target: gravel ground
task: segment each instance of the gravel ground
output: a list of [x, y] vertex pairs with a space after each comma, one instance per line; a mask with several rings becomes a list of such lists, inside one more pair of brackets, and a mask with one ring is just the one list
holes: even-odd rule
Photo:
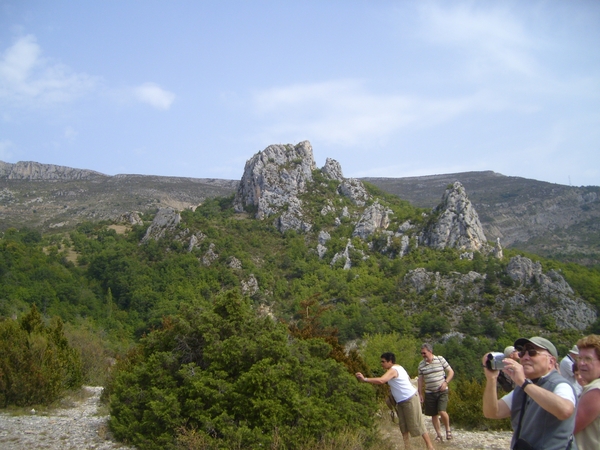
[[42, 449], [57, 450], [71, 450], [96, 449], [100, 450], [119, 449], [133, 449], [112, 441], [107, 425], [108, 415], [98, 415], [99, 398], [103, 387], [84, 387], [86, 395], [69, 407], [19, 415], [0, 413], [0, 449], [7, 450]]

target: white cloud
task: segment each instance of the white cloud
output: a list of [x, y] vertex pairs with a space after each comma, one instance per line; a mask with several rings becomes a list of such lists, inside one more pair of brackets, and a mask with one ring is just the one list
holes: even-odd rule
[[434, 43], [460, 50], [468, 59], [471, 75], [485, 77], [495, 74], [505, 74], [510, 73], [521, 76], [531, 77], [539, 73], [540, 68], [533, 52], [541, 46], [542, 40], [532, 38], [521, 16], [519, 19], [507, 9], [496, 7], [487, 8], [479, 3], [461, 4], [447, 4], [423, 3], [421, 7], [421, 16], [423, 20], [422, 37]]
[[91, 90], [96, 86], [98, 79], [83, 73], [75, 73], [67, 66], [41, 57], [42, 51], [33, 35], [28, 35], [18, 39], [12, 46], [5, 50], [0, 60], [0, 98], [24, 106], [38, 106], [69, 101]]
[[406, 128], [426, 128], [447, 121], [472, 110], [505, 108], [501, 101], [495, 101], [487, 95], [479, 94], [447, 99], [434, 99], [398, 94], [383, 95], [370, 92], [359, 82], [355, 80], [336, 81], [274, 88], [254, 93], [253, 102], [255, 111], [259, 117], [267, 120], [269, 124], [264, 131], [265, 139], [272, 141], [288, 141], [292, 139], [319, 139], [332, 144], [353, 145], [370, 141], [374, 139], [385, 140], [392, 134]]
[[167, 110], [170, 108], [175, 99], [175, 95], [172, 93], [163, 89], [158, 84], [148, 82], [134, 88], [134, 94], [139, 101], [146, 103], [158, 109]]

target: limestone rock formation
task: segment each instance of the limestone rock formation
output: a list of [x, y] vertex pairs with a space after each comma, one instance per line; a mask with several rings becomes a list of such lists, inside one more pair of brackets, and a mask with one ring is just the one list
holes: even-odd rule
[[[521, 256], [515, 256], [508, 264], [506, 274], [515, 281], [514, 287], [506, 287], [494, 297], [495, 308], [494, 315], [501, 316], [517, 308], [529, 317], [539, 320], [550, 317], [559, 329], [577, 329], [582, 331], [595, 322], [597, 315], [594, 309], [584, 301], [576, 296], [573, 290], [559, 273], [552, 270], [544, 274], [541, 265]], [[404, 277], [403, 286], [409, 290], [421, 294], [431, 292], [431, 301], [450, 301], [450, 315], [458, 320], [467, 311], [471, 311], [474, 299], [480, 298], [485, 294], [486, 275], [475, 272], [464, 274], [453, 272], [443, 275], [437, 272], [430, 272], [423, 268], [418, 268], [408, 272]]]
[[331, 266], [334, 266], [338, 261], [343, 260], [344, 262], [343, 270], [349, 270], [352, 266], [351, 255], [351, 251], [354, 251], [360, 254], [363, 261], [369, 257], [361, 250], [356, 250], [351, 241], [351, 239], [348, 239], [344, 250], [335, 254], [330, 263]]
[[259, 285], [257, 280], [254, 274], [250, 274], [249, 278], [248, 279], [244, 281], [243, 279], [241, 282], [241, 289], [243, 294], [246, 295], [251, 296], [255, 294], [259, 291]]
[[121, 223], [125, 223], [129, 225], [143, 225], [143, 221], [141, 219], [139, 215], [139, 213], [134, 211], [135, 212], [127, 212], [119, 216], [116, 220], [116, 222]]
[[371, 197], [366, 190], [362, 182], [356, 179], [351, 178], [343, 180], [338, 188], [338, 193], [347, 197], [357, 206], [364, 206]]
[[236, 270], [241, 270], [242, 268], [242, 262], [237, 258], [233, 256], [231, 256], [228, 260], [228, 264], [227, 262], [228, 267], [229, 267]]
[[208, 266], [210, 266], [214, 261], [218, 259], [219, 255], [214, 251], [216, 247], [214, 243], [210, 243], [209, 247], [207, 251], [202, 257], [202, 261], [203, 265]]
[[188, 252], [192, 252], [195, 248], [197, 248], [200, 243], [206, 238], [206, 235], [200, 231], [196, 232], [198, 233], [193, 234], [190, 238], [188, 246]]
[[262, 219], [284, 212], [276, 224], [279, 230], [293, 229], [307, 231], [312, 226], [303, 218], [302, 203], [297, 196], [306, 190], [307, 183], [312, 181], [312, 171], [316, 169], [311, 145], [307, 140], [295, 145], [271, 145], [263, 151], [256, 154], [246, 163], [243, 176], [239, 185], [234, 202], [234, 207], [237, 212], [243, 212], [247, 206], [256, 209], [255, 218]]
[[341, 183], [344, 179], [341, 167], [338, 161], [334, 160], [328, 157], [325, 164], [321, 170], [323, 174], [328, 178], [332, 180], [340, 181]]
[[442, 202], [433, 210], [433, 214], [436, 219], [424, 232], [421, 239], [421, 244], [437, 249], [443, 249], [447, 247], [471, 251], [480, 251], [488, 245], [477, 213], [469, 200], [461, 182], [456, 182], [451, 186], [447, 188], [442, 198]]
[[325, 231], [321, 230], [318, 237], [317, 251], [317, 255], [318, 253], [320, 259], [322, 259], [327, 251], [327, 247], [325, 245], [327, 241], [331, 239], [331, 237], [329, 233]]
[[356, 225], [353, 233], [353, 237], [359, 237], [364, 240], [379, 230], [386, 230], [390, 223], [389, 214], [393, 212], [389, 209], [381, 205], [377, 201], [364, 210], [363, 214]]
[[158, 210], [152, 223], [147, 230], [141, 242], [144, 243], [151, 239], [157, 240], [165, 236], [166, 233], [170, 231], [174, 231], [181, 221], [180, 213], [171, 208], [162, 208]]
[[0, 178], [6, 178], [12, 180], [54, 180], [58, 181], [75, 180], [90, 180], [100, 178], [106, 178], [107, 176], [101, 173], [90, 170], [78, 169], [63, 166], [48, 164], [43, 164], [29, 161], [25, 162], [21, 161], [13, 164], [0, 161]]

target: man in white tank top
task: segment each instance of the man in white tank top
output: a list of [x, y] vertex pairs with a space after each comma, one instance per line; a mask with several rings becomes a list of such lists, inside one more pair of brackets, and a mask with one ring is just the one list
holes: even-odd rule
[[433, 450], [434, 448], [425, 427], [421, 411], [420, 401], [417, 390], [413, 387], [408, 374], [403, 367], [395, 363], [395, 354], [388, 352], [381, 355], [381, 367], [387, 371], [381, 377], [375, 378], [367, 378], [360, 372], [356, 374], [357, 380], [377, 385], [387, 383], [396, 402], [396, 408], [400, 428], [406, 448], [410, 449], [410, 437], [422, 436], [428, 450]]

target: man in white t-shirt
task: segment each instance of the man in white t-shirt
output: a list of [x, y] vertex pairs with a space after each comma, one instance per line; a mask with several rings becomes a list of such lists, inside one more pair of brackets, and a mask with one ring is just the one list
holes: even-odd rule
[[409, 375], [403, 367], [395, 363], [395, 353], [387, 352], [381, 355], [381, 366], [386, 372], [381, 377], [373, 378], [367, 378], [360, 372], [356, 373], [357, 380], [377, 385], [379, 385], [387, 383], [396, 402], [396, 408], [400, 428], [406, 448], [410, 448], [410, 437], [422, 436], [428, 450], [433, 450], [434, 448], [425, 427], [421, 411], [420, 402], [417, 390], [412, 384]]
[[555, 346], [547, 339], [540, 337], [533, 337], [529, 339], [523, 338], [516, 340], [514, 345], [519, 351], [520, 363], [509, 358], [503, 360], [505, 367], [503, 371], [514, 381], [516, 386], [514, 390], [500, 399], [497, 398], [496, 384], [499, 371], [486, 368], [487, 354], [482, 358], [486, 379], [486, 383], [483, 399], [483, 412], [485, 417], [494, 419], [511, 418], [511, 424], [514, 430], [511, 448], [543, 450], [562, 450], [570, 448], [573, 442], [573, 431], [575, 423], [575, 413], [576, 399], [574, 390], [570, 383], [555, 370], [558, 355]]

